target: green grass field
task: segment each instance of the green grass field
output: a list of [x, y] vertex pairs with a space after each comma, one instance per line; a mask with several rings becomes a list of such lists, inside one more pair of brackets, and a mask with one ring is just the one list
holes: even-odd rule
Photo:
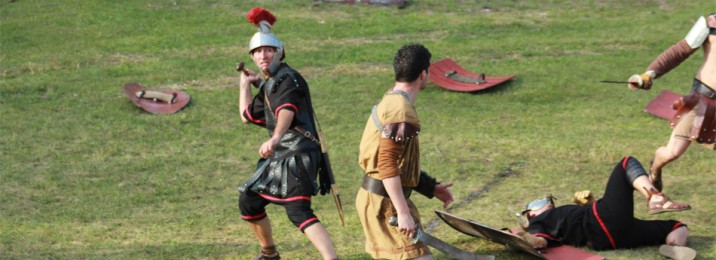
[[[266, 7], [279, 17], [273, 30], [287, 47], [286, 62], [301, 72], [309, 82], [318, 116], [331, 146], [331, 158], [346, 212], [346, 227], [342, 227], [330, 196], [314, 197], [314, 209], [327, 227], [342, 259], [370, 259], [363, 249], [363, 233], [354, 208], [354, 198], [363, 177], [357, 161], [359, 139], [371, 108], [392, 83], [392, 59], [396, 50], [405, 43], [422, 43], [432, 51], [434, 61], [450, 57], [469, 70], [493, 76], [517, 74], [515, 81], [481, 93], [451, 93], [432, 84], [418, 96], [416, 106], [422, 122], [422, 167], [443, 182], [455, 182], [452, 213], [497, 227], [516, 227], [514, 214], [528, 201], [552, 193], [559, 205], [569, 203], [574, 191], [590, 188], [599, 197], [614, 164], [625, 155], [633, 155], [647, 165], [655, 149], [667, 142], [670, 130], [666, 122], [641, 110], [665, 88], [685, 95], [704, 55], [701, 51], [656, 82], [652, 91], [631, 91], [625, 85], [603, 84], [600, 80], [625, 80], [632, 74], [641, 73], [659, 53], [684, 37], [697, 17], [713, 12], [713, 1], [465, 1], [411, 0], [404, 9], [364, 4], [351, 5], [297, 1], [160, 0], [154, 1], [0, 0], [0, 259], [249, 259], [258, 253], [257, 242], [239, 215], [236, 190], [255, 168], [258, 147], [267, 137], [265, 130], [242, 124], [238, 114], [238, 76], [233, 66], [243, 60], [256, 70], [247, 53], [248, 41], [256, 30], [244, 16], [254, 6]], [[644, 199], [635, 193], [636, 217], [647, 219], [676, 218], [690, 225], [690, 246], [699, 251], [699, 259], [716, 259], [716, 230], [714, 225], [714, 151], [695, 145], [664, 170], [665, 192], [676, 200], [692, 204], [692, 211], [647, 216]], [[467, 250], [495, 255], [500, 259], [522, 259], [527, 256], [508, 251], [504, 247], [458, 233], [437, 219], [432, 210], [440, 209], [440, 202], [415, 196], [425, 227], [435, 236]], [[136, 107], [121, 91], [126, 82], [136, 82], [153, 89], [180, 89], [192, 96], [191, 104], [179, 113], [167, 116], [150, 115]], [[279, 249], [284, 259], [316, 259], [320, 256], [304, 235], [291, 225], [281, 207], [268, 207]], [[630, 250], [598, 252], [609, 259], [659, 259], [656, 246]], [[436, 259], [447, 258], [435, 251]]]

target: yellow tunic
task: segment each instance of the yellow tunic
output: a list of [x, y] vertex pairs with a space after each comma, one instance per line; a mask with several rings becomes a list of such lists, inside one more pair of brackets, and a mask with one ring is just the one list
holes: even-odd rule
[[[380, 138], [390, 138], [394, 141], [402, 143], [404, 148], [397, 163], [399, 171], [401, 182], [404, 187], [413, 187], [417, 186], [420, 174], [419, 159], [419, 148], [418, 131], [403, 132], [399, 131], [390, 133], [386, 131], [387, 126], [404, 123], [419, 129], [420, 124], [415, 110], [406, 97], [398, 93], [388, 92], [376, 107], [376, 114], [383, 128], [379, 130], [374, 121], [373, 116], [369, 117], [364, 130], [360, 145], [359, 164], [366, 174], [372, 178], [379, 179], [378, 160]], [[413, 244], [411, 239], [404, 235], [399, 233], [397, 228], [389, 225], [387, 221], [392, 216], [396, 216], [395, 210], [389, 197], [386, 197], [369, 192], [362, 188], [358, 192], [356, 198], [356, 207], [366, 238], [365, 250], [374, 258], [387, 259], [408, 259], [430, 254], [428, 247], [422, 243]], [[416, 224], [420, 225], [419, 212], [413, 203], [408, 199], [408, 206]]]

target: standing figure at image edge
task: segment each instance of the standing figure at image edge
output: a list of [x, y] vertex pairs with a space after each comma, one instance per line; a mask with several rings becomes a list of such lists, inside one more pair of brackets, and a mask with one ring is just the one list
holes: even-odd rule
[[716, 12], [705, 17], [700, 17], [685, 37], [659, 55], [647, 68], [643, 74], [631, 76], [628, 81], [630, 89], [650, 89], [653, 84], [653, 80], [662, 76], [678, 66], [699, 48], [703, 49], [704, 55], [704, 61], [694, 77], [690, 93], [679, 100], [674, 106], [677, 111], [675, 115], [670, 121], [670, 125], [673, 129], [667, 144], [657, 148], [649, 170], [649, 177], [659, 191], [663, 189], [662, 170], [666, 165], [680, 157], [688, 148], [693, 140], [711, 149], [716, 149], [716, 49]]

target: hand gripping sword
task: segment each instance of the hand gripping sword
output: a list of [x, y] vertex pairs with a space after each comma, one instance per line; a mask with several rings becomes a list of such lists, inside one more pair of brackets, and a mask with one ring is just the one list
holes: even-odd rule
[[[412, 241], [414, 245], [415, 243], [421, 242], [438, 250], [446, 254], [450, 257], [454, 259], [461, 260], [494, 260], [496, 256], [490, 255], [482, 255], [476, 254], [462, 250], [429, 234], [425, 232], [418, 226], [417, 231], [415, 236]], [[394, 216], [389, 219], [388, 223], [392, 226], [397, 227], [397, 217]]]
[[[249, 72], [246, 68], [245, 70], [245, 63], [242, 61], [237, 63], [236, 68], [237, 72], [242, 73], [247, 76], [249, 76]], [[260, 87], [257, 85], [259, 84], [254, 83], [251, 84], [256, 88]]]

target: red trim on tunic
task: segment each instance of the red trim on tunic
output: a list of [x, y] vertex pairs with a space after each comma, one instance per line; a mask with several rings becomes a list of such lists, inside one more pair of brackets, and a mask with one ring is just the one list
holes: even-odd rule
[[627, 163], [629, 158], [631, 157], [627, 156], [623, 159], [622, 165], [622, 169], [626, 170]]
[[557, 241], [558, 240], [554, 238], [547, 234], [543, 233], [536, 233], [533, 235], [540, 237], [542, 237], [548, 239]]
[[258, 194], [265, 199], [276, 202], [286, 202], [300, 200], [306, 200], [311, 201], [311, 197], [309, 196], [297, 196], [281, 199], [273, 197], [263, 194]]
[[608, 238], [613, 248], [616, 249], [616, 245], [610, 233], [601, 219], [598, 214], [596, 208], [596, 204], [598, 203], [593, 203], [592, 206], [593, 212], [598, 222]]
[[244, 111], [244, 114], [249, 118], [247, 118], [248, 120], [257, 124], [265, 124], [265, 121], [263, 120], [254, 119], [251, 115], [251, 114], [248, 109], [249, 106], [248, 105]]
[[672, 231], [677, 229], [678, 228], [683, 227], [681, 226], [686, 226], [685, 224], [681, 222], [677, 222], [672, 229]]
[[242, 219], [247, 220], [252, 220], [261, 218], [265, 216], [266, 216], [267, 213], [264, 210], [264, 212], [258, 215], [252, 216], [242, 216], [241, 215]]
[[298, 108], [294, 104], [288, 103], [286, 103], [276, 108], [274, 114], [275, 112], [275, 117], [278, 118], [278, 112], [283, 108], [289, 106], [297, 113], [299, 112]]
[[318, 220], [317, 217], [312, 217], [314, 218], [311, 218], [301, 223], [298, 227], [299, 230], [302, 230], [304, 226], [313, 222], [313, 221], [317, 221]]

